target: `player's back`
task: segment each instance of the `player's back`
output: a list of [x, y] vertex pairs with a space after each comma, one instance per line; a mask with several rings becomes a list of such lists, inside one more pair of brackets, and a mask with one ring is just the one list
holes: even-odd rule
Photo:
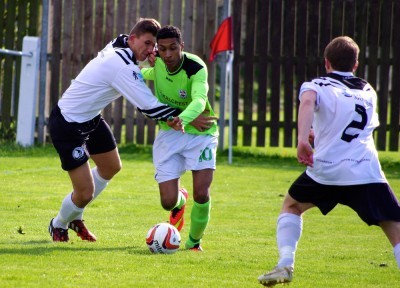
[[317, 78], [302, 85], [301, 91], [312, 90], [317, 93], [316, 107], [314, 115], [313, 127], [315, 135], [314, 167], [308, 169], [307, 173], [318, 182], [331, 185], [350, 185], [386, 181], [380, 167], [373, 139], [373, 131], [379, 124], [376, 112], [376, 92], [365, 80], [358, 78], [348, 73], [331, 73], [324, 77]]
[[[136, 68], [134, 55], [130, 49], [116, 46], [114, 40], [107, 45], [104, 49], [99, 52], [97, 56], [88, 63], [71, 83], [67, 90], [64, 93], [58, 104], [64, 117], [71, 122], [82, 122], [90, 120], [100, 113], [99, 112], [110, 103], [122, 95], [115, 87], [115, 77], [122, 77], [120, 72], [124, 69], [136, 70], [140, 75], [140, 70]], [[130, 75], [133, 72], [125, 72]]]

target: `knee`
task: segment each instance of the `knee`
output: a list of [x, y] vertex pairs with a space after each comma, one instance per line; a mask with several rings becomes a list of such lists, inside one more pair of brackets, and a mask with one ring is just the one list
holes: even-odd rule
[[112, 176], [116, 175], [117, 173], [121, 171], [122, 167], [122, 163], [121, 160], [117, 162], [110, 168]]
[[161, 196], [161, 205], [165, 210], [170, 211], [176, 206], [177, 202], [177, 198], [175, 197], [168, 197], [168, 195], [166, 196]]
[[106, 167], [97, 167], [99, 172], [99, 174], [103, 179], [110, 180], [122, 169], [122, 162], [120, 161], [113, 163]]
[[120, 161], [115, 165], [114, 170], [114, 174], [113, 176], [120, 172], [122, 168], [122, 162]]
[[194, 196], [193, 197], [195, 202], [201, 204], [207, 203], [210, 199], [209, 193], [208, 192], [206, 193], [194, 193]]
[[81, 198], [81, 200], [84, 204], [85, 202], [85, 206], [90, 203], [93, 199], [94, 197], [93, 193], [85, 195]]
[[83, 208], [93, 200], [94, 194], [94, 189], [87, 188], [89, 189], [81, 190], [79, 191], [75, 190], [72, 196], [72, 200], [77, 207], [82, 208]]
[[301, 215], [307, 210], [315, 205], [311, 204], [312, 203], [301, 203], [292, 198], [289, 194], [287, 194], [283, 203], [282, 207], [281, 212], [295, 214], [300, 216]]
[[161, 200], [161, 204], [163, 208], [164, 209], [168, 211], [171, 211], [176, 205], [176, 201], [174, 202], [175, 201]]
[[94, 197], [94, 186], [90, 186], [89, 188], [88, 186], [86, 190], [85, 188], [84, 194], [83, 192], [80, 196], [82, 202], [86, 204], [85, 205], [89, 204], [93, 199]]

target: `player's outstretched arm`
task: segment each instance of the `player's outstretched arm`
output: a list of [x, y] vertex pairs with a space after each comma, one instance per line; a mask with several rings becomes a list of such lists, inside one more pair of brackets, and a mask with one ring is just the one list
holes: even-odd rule
[[307, 166], [313, 167], [313, 151], [311, 146], [309, 142], [299, 141], [297, 148], [297, 156], [298, 162]]
[[297, 157], [298, 161], [303, 164], [307, 166], [313, 166], [313, 151], [312, 147], [310, 143], [310, 136], [313, 119], [314, 115], [314, 111], [316, 98], [316, 92], [309, 90], [304, 92], [301, 96], [301, 100], [299, 109], [298, 124], [298, 136]]

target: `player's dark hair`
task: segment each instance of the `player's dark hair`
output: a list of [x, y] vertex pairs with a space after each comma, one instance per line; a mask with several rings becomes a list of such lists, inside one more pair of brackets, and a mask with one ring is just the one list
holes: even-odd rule
[[354, 67], [358, 60], [359, 51], [359, 47], [355, 41], [351, 38], [347, 36], [341, 36], [333, 39], [326, 47], [324, 52], [324, 56], [331, 64], [332, 68], [338, 71], [347, 72], [353, 72]]
[[176, 38], [179, 44], [183, 43], [182, 42], [182, 35], [180, 29], [177, 27], [169, 25], [166, 25], [159, 30], [157, 34], [157, 41], [160, 39]]
[[143, 34], [147, 33], [151, 33], [154, 36], [156, 36], [158, 31], [161, 27], [160, 23], [156, 20], [152, 18], [140, 18], [139, 20], [131, 30], [129, 34], [129, 35], [133, 35], [133, 34], [139, 37]]

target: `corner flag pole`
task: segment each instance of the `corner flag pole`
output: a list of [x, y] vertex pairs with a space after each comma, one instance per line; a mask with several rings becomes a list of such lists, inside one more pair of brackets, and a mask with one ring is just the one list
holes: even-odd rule
[[224, 51], [224, 58], [221, 65], [225, 64], [225, 69], [222, 69], [221, 90], [223, 89], [223, 93], [221, 93], [221, 103], [220, 108], [222, 112], [222, 118], [220, 121], [220, 141], [220, 147], [223, 147], [225, 120], [225, 107], [226, 101], [229, 101], [229, 148], [228, 146], [229, 154], [229, 163], [232, 163], [232, 134], [233, 130], [232, 123], [232, 88], [232, 77], [233, 49], [233, 41], [232, 20], [230, 8], [230, 0], [224, 0], [224, 16], [226, 16], [220, 25], [213, 39], [211, 40], [210, 47], [211, 48], [209, 61], [212, 62], [217, 54]]
[[[232, 164], [233, 151], [233, 117], [232, 113], [233, 109], [232, 83], [232, 71], [234, 55], [233, 46], [233, 22], [232, 17], [231, 20], [231, 25], [230, 34], [231, 32], [230, 38], [232, 42], [232, 50], [228, 50], [228, 60], [226, 63], [226, 72], [227, 70], [226, 77], [227, 77], [225, 82], [228, 99], [229, 103], [229, 113], [228, 148], [228, 164]], [[231, 7], [231, 0], [224, 0], [227, 7], [227, 13], [228, 17], [231, 17]]]
[[232, 146], [233, 138], [233, 117], [232, 113], [233, 109], [232, 84], [232, 70], [234, 55], [233, 51], [229, 51], [228, 54], [228, 58], [226, 70], [227, 70], [227, 79], [226, 83], [227, 89], [226, 89], [229, 101], [229, 128], [228, 147], [228, 163], [232, 165]]

